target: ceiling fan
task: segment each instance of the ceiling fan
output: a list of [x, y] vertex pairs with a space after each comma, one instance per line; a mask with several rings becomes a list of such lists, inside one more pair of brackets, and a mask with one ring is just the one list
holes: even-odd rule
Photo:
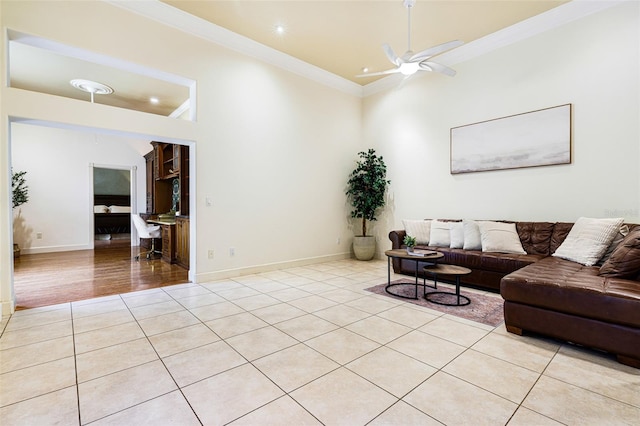
[[419, 71], [425, 71], [438, 72], [450, 76], [455, 76], [456, 71], [444, 65], [429, 60], [430, 58], [446, 51], [458, 47], [464, 43], [458, 39], [441, 44], [416, 53], [411, 50], [411, 9], [415, 4], [415, 0], [403, 0], [403, 4], [407, 8], [408, 14], [408, 49], [401, 57], [397, 56], [389, 45], [385, 43], [382, 47], [387, 57], [396, 67], [385, 71], [361, 74], [355, 77], [368, 77], [385, 75], [399, 73], [403, 75], [407, 78], [413, 75]]

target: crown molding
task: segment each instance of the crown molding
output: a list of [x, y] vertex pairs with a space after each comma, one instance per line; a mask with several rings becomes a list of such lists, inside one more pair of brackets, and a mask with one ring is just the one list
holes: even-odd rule
[[[296, 74], [345, 93], [359, 97], [365, 97], [397, 87], [398, 79], [393, 75], [363, 86], [353, 82], [267, 46], [173, 7], [158, 0], [131, 1], [127, 0], [102, 0], [106, 2], [190, 34]], [[449, 66], [467, 61], [492, 51], [523, 40], [617, 5], [636, 0], [574, 0], [543, 13], [439, 55], [437, 61]]]

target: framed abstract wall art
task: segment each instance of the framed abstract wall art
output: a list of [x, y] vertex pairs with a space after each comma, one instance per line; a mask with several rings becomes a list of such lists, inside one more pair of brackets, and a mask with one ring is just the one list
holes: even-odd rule
[[567, 104], [534, 111], [452, 128], [450, 132], [450, 158], [452, 174], [564, 164], [571, 164], [572, 112], [572, 104]]

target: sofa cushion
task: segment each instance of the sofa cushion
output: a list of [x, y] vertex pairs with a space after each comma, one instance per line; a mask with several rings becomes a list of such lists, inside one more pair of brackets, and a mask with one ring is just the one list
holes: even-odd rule
[[592, 266], [601, 258], [613, 240], [623, 222], [623, 218], [604, 218], [600, 219], [592, 218], [580, 217], [574, 225], [564, 241], [552, 256], [554, 256], [580, 263], [586, 266]]
[[598, 262], [595, 264], [598, 266], [602, 266], [610, 257], [617, 247], [628, 234], [629, 233], [629, 229], [628, 225], [624, 224], [620, 226], [619, 232], [615, 236], [612, 242]]
[[636, 228], [628, 234], [616, 248], [608, 259], [600, 268], [599, 275], [608, 277], [635, 278], [640, 272], [640, 228]]
[[501, 280], [501, 295], [505, 300], [584, 317], [636, 327], [640, 327], [640, 282], [626, 279], [602, 277], [598, 275], [599, 268], [585, 265], [555, 257], [547, 257], [506, 276]]
[[553, 228], [553, 232], [551, 238], [549, 250], [550, 254], [553, 254], [557, 249], [564, 241], [572, 228], [574, 224], [573, 223], [557, 222]]
[[447, 222], [436, 220], [432, 220], [431, 223], [430, 238], [429, 245], [436, 247], [450, 247], [450, 226], [449, 222]]
[[520, 240], [524, 249], [528, 254], [545, 255], [550, 255], [550, 247], [551, 239], [554, 227], [554, 223], [546, 222], [517, 222], [516, 227]]
[[430, 237], [431, 221], [429, 220], [403, 220], [403, 225], [406, 231], [406, 234], [412, 237], [416, 237], [416, 244], [429, 244]]
[[442, 263], [452, 264], [469, 268], [473, 270], [483, 270], [507, 274], [538, 261], [544, 257], [540, 255], [513, 254], [493, 252], [486, 252], [471, 250], [444, 248], [431, 247], [432, 250], [436, 250], [443, 253], [445, 257], [439, 262]]
[[521, 243], [514, 223], [508, 223], [488, 221], [479, 221], [478, 225], [480, 229], [482, 245], [482, 252], [489, 252], [512, 253], [519, 254], [526, 254]]

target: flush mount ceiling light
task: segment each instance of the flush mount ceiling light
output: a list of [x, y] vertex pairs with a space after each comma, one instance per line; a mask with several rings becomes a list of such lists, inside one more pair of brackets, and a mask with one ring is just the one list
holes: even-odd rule
[[400, 73], [407, 78], [420, 71], [425, 71], [438, 72], [452, 77], [456, 74], [455, 70], [441, 64], [431, 61], [430, 58], [446, 51], [462, 45], [463, 42], [456, 40], [441, 44], [416, 53], [411, 50], [411, 9], [415, 4], [416, 0], [403, 0], [403, 5], [407, 8], [408, 18], [408, 46], [407, 50], [401, 57], [397, 56], [390, 46], [385, 43], [382, 47], [386, 56], [389, 60], [396, 68], [378, 72], [361, 74], [356, 77], [365, 77], [386, 75], [396, 73]]
[[113, 89], [106, 85], [94, 81], [82, 79], [74, 79], [69, 82], [72, 86], [78, 89], [91, 94], [91, 102], [94, 103], [94, 95], [97, 94], [101, 95], [105, 94], [109, 94], [113, 93]]

